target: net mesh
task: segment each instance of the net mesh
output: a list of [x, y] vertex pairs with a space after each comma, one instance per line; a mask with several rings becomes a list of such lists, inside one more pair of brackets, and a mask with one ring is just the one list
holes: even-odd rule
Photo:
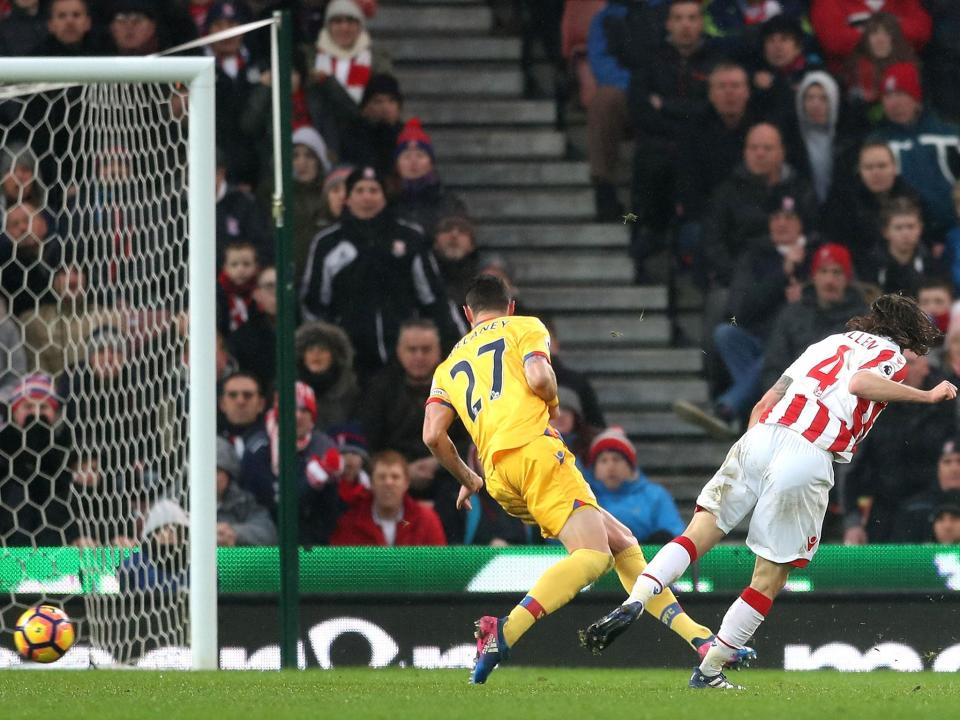
[[[6, 415], [0, 436], [0, 558], [10, 589], [1, 620], [5, 646], [18, 611], [40, 601], [64, 604], [79, 620], [80, 639], [94, 648], [101, 662], [132, 663], [161, 648], [187, 646], [187, 379], [186, 356], [187, 264], [187, 88], [171, 84], [91, 84], [71, 87], [0, 87], [0, 177], [3, 229], [0, 246], [0, 395]], [[79, 562], [66, 580], [56, 565], [65, 544], [95, 549], [77, 554]], [[38, 575], [60, 579], [52, 584], [36, 580]]]

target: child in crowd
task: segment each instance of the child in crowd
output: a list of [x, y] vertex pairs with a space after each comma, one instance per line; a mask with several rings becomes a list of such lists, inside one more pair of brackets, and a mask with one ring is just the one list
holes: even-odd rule
[[218, 279], [217, 291], [218, 295], [218, 327], [225, 335], [236, 330], [246, 322], [256, 307], [253, 296], [259, 271], [259, 264], [256, 249], [250, 241], [237, 241], [227, 245], [224, 252], [224, 260]]
[[882, 232], [886, 245], [879, 259], [876, 277], [866, 278], [867, 282], [875, 282], [883, 293], [900, 293], [916, 298], [918, 294], [923, 276], [931, 271], [931, 262], [920, 242], [923, 229], [922, 211], [916, 203], [907, 198], [895, 198], [884, 206], [881, 215]]

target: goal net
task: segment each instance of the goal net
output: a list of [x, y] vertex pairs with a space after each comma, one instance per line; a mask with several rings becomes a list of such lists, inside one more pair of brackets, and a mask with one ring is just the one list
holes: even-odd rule
[[[191, 145], [203, 123], [190, 119], [198, 108], [186, 75], [183, 82], [101, 78], [96, 82], [0, 86], [0, 207], [4, 219], [0, 239], [0, 404], [5, 414], [0, 436], [0, 574], [5, 600], [0, 628], [7, 649], [14, 620], [25, 608], [42, 601], [64, 606], [79, 628], [78, 648], [69, 656], [71, 665], [139, 664], [154, 667], [191, 667], [191, 592], [210, 592], [209, 576], [198, 585], [191, 578], [191, 544], [197, 540], [191, 521], [191, 426], [191, 399], [210, 403], [205, 422], [213, 427], [213, 353], [190, 303], [212, 305], [213, 259], [206, 283], [191, 282], [191, 253], [212, 257], [213, 232], [201, 233], [191, 205], [208, 185], [191, 167], [201, 156]], [[209, 475], [198, 480], [213, 489], [214, 467], [208, 463]], [[196, 342], [208, 351], [198, 368]], [[154, 66], [184, 62], [153, 59]], [[205, 169], [213, 186], [213, 160]], [[18, 661], [7, 651], [0, 660]], [[209, 382], [198, 387], [198, 372]], [[214, 531], [201, 530], [202, 542]]]

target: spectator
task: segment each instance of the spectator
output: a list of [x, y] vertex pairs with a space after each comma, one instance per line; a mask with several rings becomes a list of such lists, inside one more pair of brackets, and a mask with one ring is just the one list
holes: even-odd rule
[[393, 172], [395, 165], [395, 153], [403, 123], [401, 119], [403, 100], [399, 84], [394, 76], [386, 73], [378, 73], [371, 76], [360, 102], [359, 115], [350, 117], [340, 140], [341, 160], [356, 165], [368, 165], [374, 167], [380, 177], [387, 177]]
[[839, 88], [831, 76], [821, 71], [815, 71], [805, 74], [795, 95], [797, 122], [793, 125], [794, 137], [790, 139], [788, 152], [799, 171], [810, 179], [819, 205], [823, 205], [827, 200], [840, 159], [847, 153], [846, 143], [838, 132], [838, 120], [840, 108]]
[[139, 544], [139, 552], [130, 553], [122, 562], [117, 574], [121, 595], [127, 596], [134, 591], [153, 591], [158, 590], [174, 594], [189, 587], [189, 560], [188, 556], [189, 516], [176, 501], [164, 497], [153, 504], [147, 509]]
[[255, 308], [253, 294], [257, 286], [257, 278], [260, 269], [257, 258], [256, 248], [248, 241], [241, 240], [229, 243], [223, 250], [224, 260], [218, 277], [217, 288], [218, 330], [225, 335], [235, 331], [248, 321]]
[[275, 545], [277, 540], [276, 528], [268, 510], [257, 502], [254, 496], [237, 484], [240, 474], [240, 463], [233, 447], [229, 441], [223, 438], [218, 438], [216, 460], [217, 520], [217, 545], [223, 547]]
[[925, 49], [923, 61], [924, 81], [934, 108], [945, 118], [955, 124], [960, 123], [960, 5], [953, 0], [924, 0], [924, 5], [933, 18], [933, 37]]
[[400, 324], [420, 311], [432, 316], [444, 302], [431, 291], [437, 280], [429, 278], [432, 268], [423, 258], [425, 250], [423, 237], [417, 230], [396, 220], [388, 210], [382, 182], [372, 167], [355, 169], [346, 181], [347, 197], [341, 221], [318, 234], [313, 240], [301, 289], [303, 316], [308, 320], [322, 319], [338, 324], [346, 331], [356, 352], [356, 368], [362, 382], [390, 360], [389, 349], [396, 345]]
[[945, 334], [948, 332], [954, 303], [953, 286], [947, 278], [933, 276], [921, 279], [917, 295], [919, 308], [927, 314], [941, 332]]
[[410, 477], [405, 458], [397, 452], [386, 451], [376, 455], [372, 462], [371, 494], [355, 503], [340, 519], [330, 541], [330, 545], [413, 546], [446, 546], [446, 538], [439, 519], [433, 510], [413, 500], [407, 493], [410, 483]]
[[47, 30], [39, 0], [12, 0], [10, 14], [0, 22], [0, 56], [29, 56], [36, 46], [46, 38]]
[[846, 62], [843, 75], [847, 99], [868, 116], [872, 124], [879, 121], [882, 110], [872, 111], [880, 103], [882, 79], [887, 68], [896, 63], [917, 63], [917, 56], [904, 36], [897, 18], [887, 12], [879, 12], [869, 17], [863, 24], [862, 34], [855, 49]]
[[686, 137], [681, 141], [677, 172], [678, 182], [677, 202], [687, 236], [693, 235], [686, 245], [695, 247], [700, 235], [699, 226], [707, 207], [708, 201], [715, 188], [729, 177], [742, 158], [747, 132], [754, 122], [749, 108], [750, 92], [749, 77], [742, 66], [728, 62], [719, 62], [708, 75], [708, 93], [709, 107], [685, 127]]
[[478, 274], [480, 262], [475, 241], [475, 227], [465, 216], [454, 214], [440, 219], [435, 228], [432, 259], [436, 264], [436, 274], [442, 286], [435, 294], [446, 298], [447, 309], [438, 323], [444, 352], [448, 352], [457, 341], [469, 331], [463, 312], [467, 288], [474, 277]]
[[296, 331], [295, 348], [299, 380], [311, 387], [317, 400], [317, 427], [326, 433], [331, 427], [343, 425], [354, 418], [360, 395], [358, 384], [353, 368], [353, 349], [347, 336], [339, 327], [325, 322], [307, 322]]
[[[430, 391], [434, 371], [441, 361], [440, 338], [436, 327], [430, 320], [410, 320], [401, 326], [396, 348], [397, 363], [390, 364], [373, 377], [361, 400], [360, 417], [371, 450], [375, 453], [385, 450], [393, 450], [401, 453], [410, 464], [407, 475], [413, 488], [419, 493], [428, 493], [440, 467], [421, 440], [425, 405]], [[462, 433], [455, 440], [463, 440]]]
[[894, 199], [904, 197], [919, 200], [913, 190], [899, 174], [894, 154], [887, 143], [878, 138], [866, 141], [860, 149], [856, 175], [848, 176], [842, 172], [838, 174], [831, 190], [831, 195], [823, 211], [824, 234], [832, 242], [846, 245], [851, 252], [857, 276], [868, 277], [875, 271], [875, 259], [884, 244], [880, 219], [882, 207]]
[[960, 545], [960, 491], [959, 492], [945, 493], [940, 502], [934, 510], [932, 532], [934, 541], [939, 544]]
[[816, 198], [808, 183], [785, 160], [781, 132], [772, 124], [762, 123], [752, 127], [747, 136], [742, 164], [735, 169], [732, 176], [718, 186], [712, 198], [704, 231], [702, 252], [706, 262], [707, 272], [717, 286], [728, 287], [735, 262], [751, 244], [764, 236], [767, 224], [767, 217], [764, 208], [769, 206], [769, 198], [788, 196], [794, 198], [796, 210], [808, 228], [812, 226], [811, 219], [815, 216]]
[[673, 0], [669, 5], [666, 27], [666, 37], [652, 53], [646, 62], [632, 72], [628, 98], [629, 113], [638, 134], [634, 159], [633, 206], [639, 214], [632, 236], [633, 253], [638, 281], [646, 281], [644, 265], [647, 258], [665, 245], [665, 234], [675, 215], [675, 169], [684, 127], [705, 111], [708, 105], [707, 76], [719, 58], [703, 34], [703, 14], [699, 0]]
[[[587, 53], [590, 69], [598, 85], [587, 108], [587, 140], [591, 179], [594, 185], [597, 219], [601, 221], [617, 220], [624, 213], [616, 193], [616, 166], [620, 143], [627, 138], [629, 119], [627, 108], [627, 93], [630, 81], [630, 70], [625, 62], [622, 38], [631, 38], [630, 28], [631, 12], [627, 3], [610, 0], [605, 7], [595, 14], [590, 24], [587, 42]], [[649, 33], [648, 39], [656, 41], [656, 34]], [[637, 35], [636, 42], [644, 39]]]
[[572, 451], [578, 462], [582, 462], [587, 455], [592, 442], [599, 429], [586, 422], [584, 418], [584, 412], [578, 394], [571, 388], [558, 383], [557, 396], [559, 400], [558, 412], [557, 417], [551, 421], [552, 426], [559, 432], [568, 448]]
[[877, 256], [876, 273], [862, 277], [865, 282], [876, 283], [882, 293], [900, 293], [916, 298], [924, 275], [930, 272], [933, 264], [920, 243], [923, 225], [920, 207], [907, 198], [898, 198], [888, 202], [881, 211], [882, 234], [886, 242], [885, 249]]
[[847, 59], [854, 51], [861, 39], [866, 21], [874, 14], [880, 12], [888, 13], [896, 17], [906, 39], [918, 53], [931, 37], [931, 19], [918, 0], [811, 0], [810, 17], [816, 36], [825, 52], [832, 72], [839, 72]]
[[462, 199], [443, 187], [436, 172], [434, 149], [430, 137], [423, 131], [419, 119], [413, 118], [407, 122], [399, 136], [394, 156], [396, 171], [400, 184], [396, 206], [397, 218], [416, 224], [427, 237], [432, 237], [438, 220], [452, 214], [466, 216], [466, 208]]
[[[325, 191], [325, 177], [331, 168], [326, 145], [320, 134], [312, 126], [300, 126], [293, 132], [293, 168], [292, 199], [294, 236], [293, 240], [295, 276], [302, 277], [311, 240], [318, 231], [330, 223]], [[262, 185], [272, 185], [272, 183], [262, 183]]]
[[[27, 372], [27, 357], [24, 346], [24, 340], [20, 325], [9, 315], [4, 302], [0, 299], [0, 398], [4, 398]], [[34, 362], [28, 366], [32, 368], [38, 367]]]
[[579, 104], [584, 109], [588, 107], [596, 90], [596, 82], [586, 57], [587, 45], [587, 36], [592, 19], [606, 5], [605, 0], [570, 0], [564, 3], [561, 25], [561, 53], [579, 90]]
[[26, 351], [25, 363], [55, 378], [59, 376], [65, 368], [76, 364], [93, 329], [112, 320], [119, 320], [114, 313], [98, 308], [95, 298], [90, 298], [87, 277], [81, 266], [74, 264], [58, 266], [53, 276], [50, 293], [44, 297], [38, 306], [30, 307], [18, 317], [23, 330], [23, 347], [13, 355], [12, 359]]
[[338, 480], [338, 493], [341, 500], [348, 505], [370, 494], [370, 458], [369, 449], [365, 438], [360, 431], [359, 425], [355, 423], [348, 423], [331, 429], [330, 433], [343, 460], [343, 467]]
[[107, 54], [108, 46], [93, 28], [88, 0], [52, 0], [47, 9], [47, 22], [46, 27], [49, 34], [33, 49], [33, 56], [53, 56], [64, 57], [102, 55]]
[[613, 427], [597, 435], [591, 444], [588, 459], [590, 470], [586, 477], [599, 503], [618, 520], [629, 528], [632, 534], [641, 542], [665, 542], [682, 532], [684, 523], [670, 494], [663, 486], [651, 482], [637, 466], [636, 449], [620, 428]]
[[252, 451], [266, 439], [266, 429], [263, 418], [266, 402], [259, 379], [255, 375], [236, 370], [222, 381], [218, 404], [219, 414], [219, 436], [229, 441], [237, 454], [238, 461], [243, 463], [248, 453]]
[[812, 287], [805, 288], [800, 300], [784, 307], [776, 318], [766, 346], [761, 384], [762, 388], [771, 387], [793, 361], [807, 347], [831, 334], [843, 331], [847, 320], [868, 310], [860, 292], [850, 284], [853, 277], [851, 256], [846, 248], [835, 244], [824, 244], [813, 254], [811, 264]]
[[735, 436], [764, 388], [760, 386], [766, 344], [777, 316], [786, 305], [801, 301], [811, 253], [801, 217], [797, 214], [793, 197], [776, 198], [769, 206], [768, 243], [748, 250], [738, 262], [733, 275], [725, 313], [726, 320], [713, 328], [713, 343], [722, 360], [732, 382], [714, 401], [712, 413], [705, 411], [693, 403], [682, 399], [675, 402], [674, 409], [677, 414], [723, 439]]
[[923, 99], [917, 67], [911, 64], [900, 63], [891, 66], [886, 70], [883, 80], [883, 100], [884, 120], [878, 128], [878, 135], [887, 141], [893, 151], [904, 180], [917, 190], [923, 203], [925, 217], [935, 238], [941, 237], [958, 222], [951, 195], [960, 161], [960, 131], [956, 126], [945, 123], [923, 107]]
[[726, 55], [742, 62], [747, 62], [760, 52], [761, 42], [760, 33], [765, 22], [778, 15], [782, 14], [790, 18], [800, 18], [804, 15], [807, 3], [802, 0], [777, 0], [773, 2], [766, 0], [707, 0], [705, 7], [708, 31]]
[[253, 195], [246, 190], [229, 184], [227, 180], [227, 153], [218, 148], [216, 156], [216, 238], [218, 267], [222, 265], [224, 248], [231, 242], [244, 241], [251, 243], [256, 249], [261, 262], [270, 262], [273, 257], [273, 240], [270, 230], [269, 219], [258, 206]]
[[[935, 470], [929, 461], [924, 467], [903, 466], [907, 474], [903, 477], [913, 480], [912, 486], [918, 491], [900, 503], [892, 519], [893, 525], [890, 541], [895, 542], [918, 543], [929, 542], [931, 538], [931, 525], [938, 507], [956, 498], [960, 490], [960, 446], [954, 436], [951, 434], [941, 438], [942, 447]], [[930, 488], [928, 480], [936, 475], [936, 485]], [[851, 534], [853, 540], [863, 540], [862, 536]]]
[[323, 206], [320, 222], [320, 229], [327, 227], [340, 219], [346, 201], [346, 181], [354, 167], [350, 165], [338, 165], [325, 176], [321, 191]]
[[40, 300], [47, 295], [50, 284], [50, 260], [53, 251], [47, 241], [49, 225], [47, 216], [31, 203], [23, 202], [8, 209], [4, 217], [3, 233], [0, 237], [0, 289], [12, 313], [19, 316], [29, 309], [35, 310]]
[[563, 359], [560, 339], [555, 324], [548, 318], [544, 321], [550, 335], [551, 364], [554, 370], [558, 385], [568, 388], [574, 395], [581, 409], [582, 418], [586, 424], [595, 428], [606, 428], [606, 422], [595, 391], [587, 375], [570, 368]]
[[79, 537], [70, 506], [70, 473], [67, 466], [71, 440], [60, 423], [60, 402], [54, 391], [51, 378], [41, 373], [26, 376], [16, 387], [9, 401], [9, 421], [0, 431], [0, 502], [5, 510], [0, 515], [0, 542], [4, 546], [26, 546], [39, 547], [62, 546], [73, 542]]
[[5, 210], [25, 201], [39, 208], [44, 208], [46, 200], [46, 194], [42, 184], [37, 176], [37, 157], [29, 146], [18, 143], [14, 143], [4, 148], [0, 161], [0, 190], [0, 210]]
[[120, 0], [114, 4], [109, 25], [109, 31], [118, 54], [122, 56], [146, 55], [157, 52], [165, 47], [167, 43], [161, 42], [160, 33], [163, 28], [159, 23], [158, 9], [151, 0]]
[[[253, 91], [260, 79], [259, 69], [252, 61], [241, 34], [214, 42], [207, 47], [207, 52], [213, 55], [215, 62], [216, 141], [219, 147], [230, 149], [226, 158], [226, 175], [229, 180], [247, 190], [255, 186], [257, 182], [258, 160], [254, 143], [250, 142], [242, 128], [241, 122]], [[233, 28], [249, 21], [250, 15], [244, 3], [227, 0], [218, 0], [207, 10], [205, 35], [210, 35]]]
[[260, 270], [253, 293], [253, 299], [257, 309], [244, 324], [231, 334], [228, 340], [228, 346], [240, 369], [255, 375], [265, 388], [273, 388], [276, 370], [276, 324], [277, 302], [276, 298], [277, 284], [276, 271], [274, 267], [268, 265]]
[[317, 38], [311, 72], [313, 81], [321, 90], [324, 96], [325, 105], [342, 108], [334, 111], [341, 116], [354, 114], [363, 96], [364, 90], [373, 73], [391, 71], [390, 61], [384, 54], [373, 48], [370, 37], [365, 28], [365, 17], [354, 0], [333, 0], [327, 5], [324, 27]]
[[960, 179], [953, 187], [952, 197], [955, 211], [959, 221], [950, 229], [946, 236], [946, 258], [949, 264], [949, 269], [956, 287], [960, 287]]
[[755, 91], [755, 101], [762, 116], [767, 120], [781, 126], [787, 126], [796, 121], [797, 92], [805, 73], [815, 69], [818, 64], [815, 57], [805, 56], [803, 30], [799, 19], [781, 13], [770, 18], [761, 25], [762, 61], [752, 78]]

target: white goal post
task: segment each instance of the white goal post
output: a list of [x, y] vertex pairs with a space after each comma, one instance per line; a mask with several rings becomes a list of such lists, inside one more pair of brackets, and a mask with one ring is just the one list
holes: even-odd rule
[[[53, 88], [93, 84], [106, 87], [158, 83], [182, 86], [189, 105], [186, 140], [187, 183], [186, 238], [178, 238], [187, 250], [186, 270], [189, 298], [186, 314], [189, 320], [187, 389], [183, 393], [189, 419], [186, 429], [187, 486], [184, 499], [189, 507], [189, 593], [188, 614], [190, 665], [193, 669], [218, 669], [217, 619], [216, 464], [215, 283], [215, 202], [214, 67], [212, 58], [22, 58], [0, 59], [0, 84], [23, 86], [25, 92], [41, 93]], [[186, 297], [183, 287], [172, 289], [180, 297]], [[169, 279], [158, 281], [167, 292]], [[145, 175], [147, 164], [136, 166]], [[137, 268], [150, 267], [151, 258]], [[179, 199], [173, 199], [174, 207], [181, 207]], [[140, 205], [135, 197], [130, 205]]]

